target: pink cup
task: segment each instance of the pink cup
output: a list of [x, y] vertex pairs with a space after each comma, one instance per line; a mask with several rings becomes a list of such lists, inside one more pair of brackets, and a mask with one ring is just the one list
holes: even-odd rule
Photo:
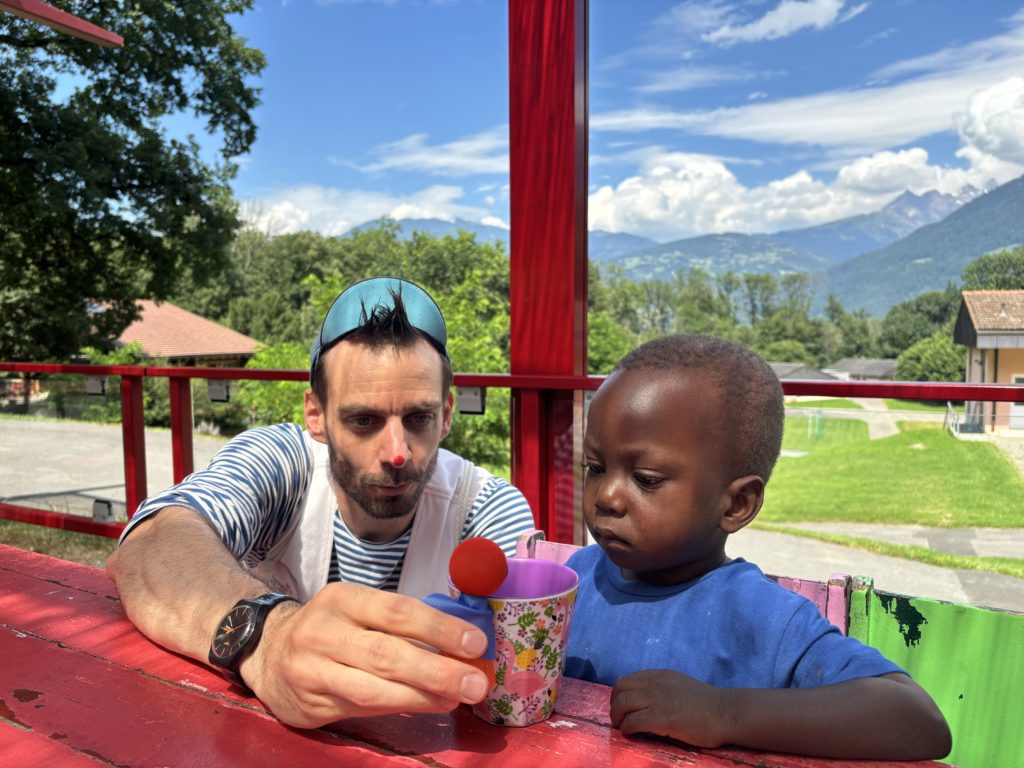
[[[475, 662], [487, 675], [491, 685], [484, 700], [472, 707], [475, 715], [493, 724], [509, 726], [525, 726], [545, 720], [553, 711], [565, 663], [565, 655], [578, 584], [578, 574], [566, 566], [546, 560], [510, 558], [508, 562], [509, 572], [504, 582], [487, 600], [494, 614], [496, 659]], [[451, 596], [458, 597], [458, 591], [450, 584]]]

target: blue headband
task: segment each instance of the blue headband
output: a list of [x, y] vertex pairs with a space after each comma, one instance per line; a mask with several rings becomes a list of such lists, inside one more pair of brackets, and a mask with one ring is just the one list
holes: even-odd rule
[[396, 296], [400, 298], [410, 324], [425, 335], [443, 356], [447, 358], [447, 335], [445, 321], [437, 305], [427, 292], [414, 283], [396, 278], [381, 277], [367, 279], [352, 285], [337, 297], [328, 312], [310, 352], [310, 382], [313, 377], [322, 352], [363, 326], [379, 307], [386, 311], [394, 309]]

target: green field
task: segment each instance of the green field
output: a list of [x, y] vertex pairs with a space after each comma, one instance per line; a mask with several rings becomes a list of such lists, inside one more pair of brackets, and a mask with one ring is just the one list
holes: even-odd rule
[[116, 540], [104, 537], [61, 530], [37, 525], [0, 520], [0, 543], [35, 552], [52, 555], [67, 560], [100, 567], [104, 565], [107, 557], [115, 548]]
[[784, 451], [798, 451], [802, 452], [817, 451], [827, 448], [868, 441], [868, 425], [861, 420], [831, 419], [824, 417], [813, 415], [787, 416], [782, 447]]
[[[887, 398], [883, 400], [889, 410], [900, 411], [918, 411], [936, 413], [943, 413], [948, 409], [946, 404], [938, 404], [927, 402], [908, 400], [900, 400]], [[963, 404], [953, 406], [956, 413], [963, 413]]]
[[785, 404], [788, 409], [862, 409], [861, 405], [847, 398], [826, 398], [822, 399], [792, 401]]
[[808, 451], [807, 456], [781, 458], [769, 485], [765, 505], [758, 519], [764, 522], [851, 522], [917, 524], [942, 527], [1024, 527], [1024, 483], [1016, 470], [992, 444], [957, 440], [942, 429], [912, 429], [882, 440], [866, 440], [866, 424], [853, 421], [826, 420], [821, 437], [808, 438], [807, 418], [790, 417], [787, 421], [786, 449]]

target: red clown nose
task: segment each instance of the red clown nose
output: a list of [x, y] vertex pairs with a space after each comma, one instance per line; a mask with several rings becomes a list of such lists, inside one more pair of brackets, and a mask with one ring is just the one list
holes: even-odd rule
[[398, 454], [393, 457], [392, 463], [395, 467], [400, 468], [406, 463], [406, 459], [404, 455]]

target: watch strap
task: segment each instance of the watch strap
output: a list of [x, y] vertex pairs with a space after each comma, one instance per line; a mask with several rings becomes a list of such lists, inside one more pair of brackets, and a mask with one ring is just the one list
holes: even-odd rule
[[239, 607], [248, 605], [254, 608], [254, 628], [245, 645], [233, 656], [227, 662], [214, 654], [212, 643], [208, 658], [209, 662], [232, 683], [240, 687], [247, 688], [239, 670], [241, 664], [256, 648], [262, 637], [264, 623], [271, 610], [281, 603], [289, 601], [299, 602], [296, 597], [280, 593], [268, 592], [258, 597], [239, 600], [228, 612], [218, 625], [219, 628], [225, 621], [228, 615]]

